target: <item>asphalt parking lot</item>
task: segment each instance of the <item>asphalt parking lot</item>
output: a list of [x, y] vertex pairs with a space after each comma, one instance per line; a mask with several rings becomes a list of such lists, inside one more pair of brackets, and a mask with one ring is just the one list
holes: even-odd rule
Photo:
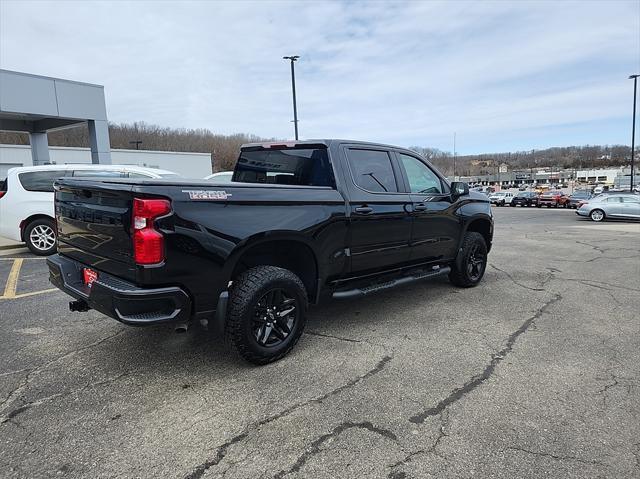
[[444, 278], [393, 290], [362, 300], [332, 303], [312, 310], [306, 333], [292, 355], [267, 367], [248, 366], [197, 327], [180, 336], [168, 328], [138, 329], [126, 327], [93, 311], [86, 314], [68, 313], [68, 296], [49, 289], [44, 261], [26, 253], [4, 252], [0, 259], [0, 465], [1, 477], [100, 477], [233, 478], [386, 477], [391, 478], [458, 477], [640, 477], [640, 223], [595, 223], [577, 218], [573, 210], [494, 208], [496, 219], [495, 241], [484, 283], [470, 291], [453, 288]]

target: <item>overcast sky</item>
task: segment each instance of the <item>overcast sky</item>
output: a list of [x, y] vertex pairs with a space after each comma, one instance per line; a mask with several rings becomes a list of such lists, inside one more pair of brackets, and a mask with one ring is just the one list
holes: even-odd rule
[[577, 144], [630, 144], [633, 84], [628, 75], [640, 72], [640, 1], [524, 2], [320, 2], [246, 2], [123, 2], [47, 2], [0, 0], [0, 68], [104, 84], [109, 118], [115, 122], [143, 121], [170, 127], [205, 128], [221, 133], [247, 132], [266, 137], [293, 137], [290, 70], [282, 55], [300, 54], [296, 69], [301, 138], [346, 138], [435, 147], [452, 152], [454, 131], [459, 154], [519, 150]]

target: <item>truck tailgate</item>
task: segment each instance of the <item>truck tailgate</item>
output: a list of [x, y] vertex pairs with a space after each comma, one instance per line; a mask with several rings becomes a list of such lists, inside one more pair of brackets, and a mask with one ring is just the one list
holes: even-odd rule
[[97, 269], [110, 272], [132, 280], [135, 276], [135, 267], [131, 234], [131, 213], [133, 198], [131, 185], [109, 183], [93, 180], [76, 180], [69, 184], [62, 181], [56, 183], [56, 193], [55, 210], [59, 241], [58, 252]]

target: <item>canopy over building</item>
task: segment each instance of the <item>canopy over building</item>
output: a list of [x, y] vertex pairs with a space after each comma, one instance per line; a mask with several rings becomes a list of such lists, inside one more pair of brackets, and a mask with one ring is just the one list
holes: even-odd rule
[[50, 162], [47, 132], [59, 129], [72, 127], [87, 123], [89, 131], [92, 163], [111, 164], [111, 159], [108, 126], [103, 86], [29, 74], [5, 70], [0, 70], [0, 130], [9, 131], [28, 132], [30, 137], [32, 160], [34, 165], [46, 164]]

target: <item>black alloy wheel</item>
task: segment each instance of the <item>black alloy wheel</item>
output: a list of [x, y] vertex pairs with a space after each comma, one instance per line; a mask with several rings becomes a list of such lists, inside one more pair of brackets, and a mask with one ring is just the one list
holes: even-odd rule
[[483, 236], [477, 232], [467, 232], [465, 236], [457, 259], [452, 263], [449, 278], [452, 283], [457, 286], [466, 288], [476, 286], [482, 279], [486, 270], [487, 262], [487, 245]]
[[254, 310], [254, 317], [252, 329], [255, 338], [258, 344], [263, 347], [272, 347], [279, 346], [291, 333], [295, 326], [298, 314], [298, 306], [296, 300], [292, 295], [288, 295], [286, 291], [280, 288], [276, 288], [266, 293], [258, 301]]
[[481, 278], [484, 273], [486, 262], [486, 248], [482, 248], [482, 246], [479, 242], [475, 242], [470, 248], [468, 253], [466, 262], [468, 278], [473, 282], [477, 282]]

